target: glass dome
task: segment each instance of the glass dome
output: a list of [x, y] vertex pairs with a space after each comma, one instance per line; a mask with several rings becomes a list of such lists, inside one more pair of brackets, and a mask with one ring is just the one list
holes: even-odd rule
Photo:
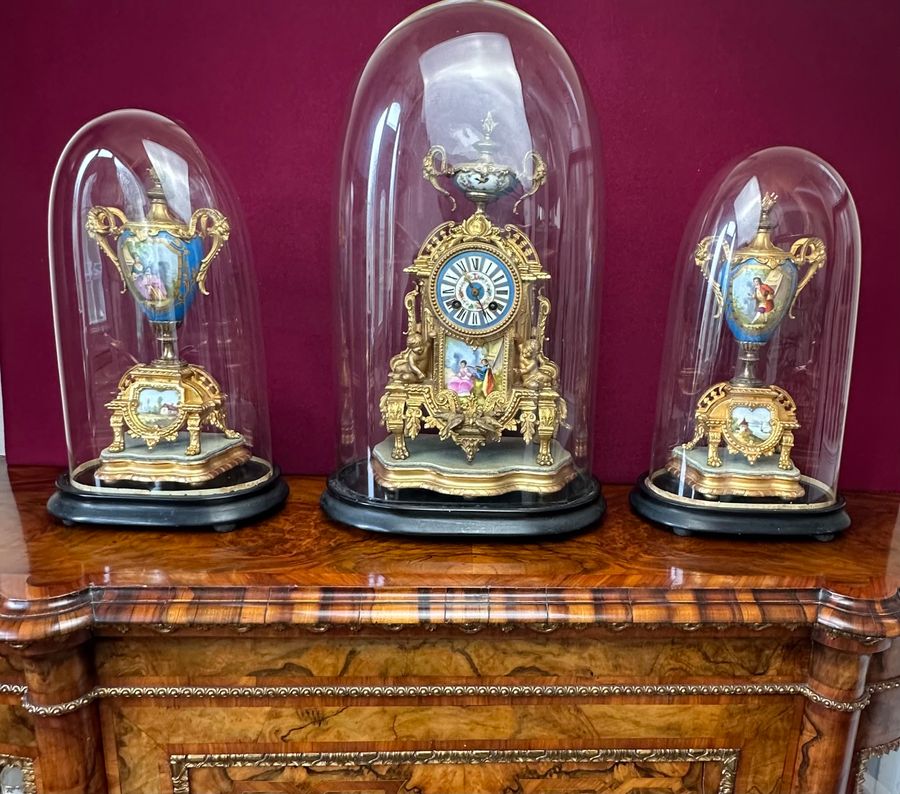
[[64, 150], [56, 168], [51, 191], [49, 221], [50, 264], [57, 347], [70, 469], [47, 507], [67, 522], [230, 526], [280, 502], [286, 493], [271, 461], [264, 364], [253, 270], [241, 212], [224, 178], [185, 131], [169, 119], [143, 110], [121, 110], [99, 117], [79, 130]]
[[598, 486], [590, 471], [592, 377], [599, 275], [598, 227], [600, 214], [598, 144], [591, 106], [571, 60], [554, 36], [534, 18], [500, 2], [442, 2], [413, 14], [386, 36], [370, 59], [357, 86], [344, 145], [339, 187], [338, 275], [342, 417], [338, 468], [322, 500], [326, 511], [339, 520], [365, 528], [397, 532], [519, 534], [571, 531], [596, 520], [603, 511]]
[[686, 232], [677, 264], [670, 307], [650, 471], [634, 494], [634, 506], [646, 516], [684, 531], [712, 531], [815, 535], [825, 539], [849, 525], [837, 487], [853, 351], [860, 265], [859, 226], [853, 198], [839, 174], [819, 157], [798, 148], [779, 147], [759, 151], [728, 171], [703, 199]]

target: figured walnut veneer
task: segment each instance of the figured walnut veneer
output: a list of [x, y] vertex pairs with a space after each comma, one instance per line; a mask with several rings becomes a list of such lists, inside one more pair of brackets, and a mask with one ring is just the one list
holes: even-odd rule
[[656, 790], [710, 794], [842, 794], [874, 747], [888, 745], [900, 735], [900, 496], [850, 493], [847, 504], [855, 525], [831, 544], [676, 537], [636, 518], [627, 508], [627, 488], [606, 487], [609, 512], [602, 526], [573, 538], [543, 542], [490, 544], [382, 537], [334, 525], [318, 509], [321, 479], [290, 477], [291, 498], [281, 514], [230, 534], [62, 527], [44, 512], [54, 474], [46, 468], [12, 468], [8, 492], [0, 488], [0, 754], [36, 760], [35, 777], [41, 792], [56, 793], [416, 791], [440, 794]]

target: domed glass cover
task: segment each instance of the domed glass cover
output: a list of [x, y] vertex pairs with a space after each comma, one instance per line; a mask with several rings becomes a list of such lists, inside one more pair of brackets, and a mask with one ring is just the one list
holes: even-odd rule
[[590, 420], [599, 261], [598, 250], [599, 189], [598, 146], [592, 112], [575, 68], [558, 41], [535, 19], [505, 4], [493, 2], [447, 2], [428, 7], [405, 20], [384, 39], [367, 64], [356, 91], [343, 151], [339, 203], [340, 376], [342, 386], [340, 468], [329, 484], [329, 496], [372, 508], [365, 520], [351, 519], [326, 498], [326, 510], [349, 522], [382, 529], [377, 508], [420, 508], [476, 512], [528, 507], [545, 511], [598, 501], [597, 483], [590, 473]]
[[165, 117], [141, 110], [121, 110], [97, 118], [77, 132], [61, 155], [52, 184], [49, 221], [50, 263], [58, 355], [69, 460], [68, 489], [86, 496], [103, 494], [150, 499], [220, 497], [259, 487], [273, 478], [262, 350], [254, 275], [241, 212], [222, 175], [181, 127]]
[[[650, 472], [643, 486], [657, 498], [687, 508], [709, 508], [735, 515], [777, 511], [810, 521], [809, 532], [816, 533], [815, 515], [840, 508], [837, 485], [851, 369], [860, 265], [859, 227], [854, 203], [846, 184], [832, 167], [806, 150], [784, 147], [757, 152], [730, 170], [707, 192], [687, 229], [677, 264], [670, 308]], [[736, 525], [725, 517], [721, 529]]]

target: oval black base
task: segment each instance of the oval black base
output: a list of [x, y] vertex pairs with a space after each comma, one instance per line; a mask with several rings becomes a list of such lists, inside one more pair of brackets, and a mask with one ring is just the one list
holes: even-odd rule
[[193, 498], [160, 496], [151, 498], [126, 494], [97, 494], [80, 491], [71, 485], [68, 474], [61, 474], [57, 481], [57, 491], [48, 499], [47, 510], [66, 525], [90, 524], [123, 526], [143, 528], [190, 529], [211, 528], [220, 532], [230, 531], [249, 521], [271, 513], [281, 507], [288, 495], [289, 489], [276, 468], [272, 479], [254, 488], [238, 494]]
[[846, 512], [844, 499], [839, 495], [836, 503], [825, 508], [799, 512], [764, 510], [730, 511], [711, 507], [684, 505], [669, 501], [657, 495], [647, 487], [645, 474], [639, 478], [635, 487], [630, 494], [630, 502], [634, 511], [647, 520], [670, 528], [678, 535], [706, 534], [793, 537], [811, 537], [823, 541], [831, 541], [837, 534], [850, 527], [850, 518]]
[[477, 537], [484, 540], [493, 538], [500, 539], [530, 538], [565, 535], [583, 530], [598, 523], [605, 513], [606, 506], [597, 480], [591, 477], [591, 488], [567, 505], [510, 505], [490, 504], [485, 501], [471, 503], [434, 493], [429, 501], [388, 504], [367, 499], [341, 483], [339, 472], [330, 477], [320, 500], [322, 508], [329, 517], [341, 523], [369, 531], [410, 536], [457, 537]]

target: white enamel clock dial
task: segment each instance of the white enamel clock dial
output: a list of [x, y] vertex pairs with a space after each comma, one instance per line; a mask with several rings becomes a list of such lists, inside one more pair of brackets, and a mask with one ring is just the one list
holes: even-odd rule
[[512, 318], [514, 306], [517, 302], [517, 282], [508, 266], [495, 254], [483, 249], [471, 249], [452, 255], [439, 269], [433, 281], [433, 299], [442, 320], [448, 325], [471, 335], [482, 335], [499, 330]]

